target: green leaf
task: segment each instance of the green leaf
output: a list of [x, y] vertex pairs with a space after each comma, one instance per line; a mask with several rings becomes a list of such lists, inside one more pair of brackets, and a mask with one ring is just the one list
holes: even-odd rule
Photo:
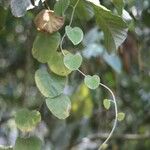
[[38, 60], [39, 62], [44, 63], [48, 62], [53, 56], [57, 49], [59, 45], [61, 38], [59, 33], [57, 32], [53, 34], [51, 34], [40, 32], [37, 36], [33, 44], [32, 53], [34, 58]]
[[100, 80], [99, 76], [95, 75], [92, 76], [88, 75], [86, 77], [85, 75], [84, 82], [88, 88], [89, 87], [91, 89], [95, 89], [99, 87], [100, 81]]
[[119, 112], [117, 116], [118, 120], [119, 121], [120, 121], [124, 120], [125, 116], [125, 113], [121, 112], [120, 113]]
[[1, 5], [0, 7], [0, 32], [4, 27], [6, 21], [7, 11], [8, 10], [5, 10]]
[[42, 94], [46, 97], [50, 97], [52, 98], [57, 96], [61, 94], [62, 92], [63, 94], [64, 87], [66, 82], [66, 78], [58, 76], [52, 73], [50, 74], [45, 70], [47, 69], [40, 69], [36, 71], [35, 76], [35, 81], [38, 88]]
[[54, 6], [54, 11], [56, 15], [60, 16], [64, 16], [65, 11], [66, 11], [69, 6], [70, 2], [70, 0], [59, 0], [59, 2], [58, 0]]
[[[63, 61], [64, 57], [62, 53], [61, 52], [57, 52], [48, 63], [48, 65], [52, 72], [53, 72], [58, 75], [62, 76], [66, 76], [72, 72], [65, 66]], [[64, 50], [64, 53], [66, 54], [70, 53], [68, 51]]]
[[20, 110], [16, 113], [15, 117], [15, 121], [17, 126], [20, 130], [24, 132], [28, 132], [34, 129], [36, 126], [41, 120], [41, 116], [39, 112], [35, 110], [33, 111], [29, 111], [29, 110], [25, 108]]
[[112, 12], [103, 6], [101, 5], [96, 5], [92, 3], [91, 3], [95, 11], [95, 15], [97, 24], [97, 26], [98, 24], [104, 33], [105, 43], [106, 48], [110, 51], [117, 50], [119, 46], [123, 43], [127, 36], [127, 28], [126, 24], [121, 17], [116, 15], [112, 14]]
[[47, 98], [46, 100], [46, 104], [49, 109], [52, 113], [54, 115], [58, 118], [60, 119], [64, 119], [68, 117], [70, 113], [71, 105], [71, 103], [69, 97], [68, 97], [65, 95], [61, 94], [61, 95], [54, 98]]
[[76, 54], [74, 55], [70, 53], [70, 54], [65, 55], [64, 58], [64, 63], [66, 67], [72, 71], [74, 70], [78, 70], [79, 66], [80, 67], [82, 63], [82, 56], [80, 54]]
[[111, 105], [110, 100], [106, 99], [104, 99], [103, 102], [104, 107], [108, 110], [109, 109]]
[[83, 32], [79, 27], [75, 27], [73, 28], [69, 26], [66, 26], [65, 29], [66, 33], [68, 37], [74, 45], [78, 45], [83, 39], [83, 35], [84, 37]]
[[119, 15], [122, 15], [122, 13], [124, 5], [124, 0], [112, 0], [114, 5], [115, 5], [115, 6], [117, 10]]
[[39, 138], [35, 137], [25, 138], [19, 138], [21, 137], [17, 138], [14, 148], [14, 150], [42, 150], [42, 142]]

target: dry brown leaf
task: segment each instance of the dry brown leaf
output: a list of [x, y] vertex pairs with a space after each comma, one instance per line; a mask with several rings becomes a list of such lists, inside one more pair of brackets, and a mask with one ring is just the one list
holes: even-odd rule
[[56, 16], [54, 12], [55, 11], [45, 9], [41, 11], [36, 17], [34, 21], [36, 26], [37, 30], [46, 32], [51, 33], [53, 33], [59, 30], [64, 24], [64, 18], [59, 16]]

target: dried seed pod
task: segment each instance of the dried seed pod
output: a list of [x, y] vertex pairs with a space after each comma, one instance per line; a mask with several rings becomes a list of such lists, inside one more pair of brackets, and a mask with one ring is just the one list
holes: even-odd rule
[[34, 21], [36, 26], [37, 30], [42, 31], [44, 31], [49, 33], [53, 33], [59, 30], [64, 24], [64, 18], [59, 16], [56, 16], [54, 12], [55, 11], [50, 10], [47, 10], [45, 9], [41, 11], [36, 17]]

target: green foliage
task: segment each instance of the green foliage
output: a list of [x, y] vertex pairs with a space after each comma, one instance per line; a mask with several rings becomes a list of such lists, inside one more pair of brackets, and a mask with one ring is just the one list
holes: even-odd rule
[[[78, 0], [71, 0], [47, 1], [42, 5], [43, 0], [28, 0], [24, 1], [10, 0], [0, 0], [0, 78], [0, 144], [14, 145], [15, 137], [20, 135], [23, 137], [17, 139], [15, 146], [20, 150], [59, 149], [63, 150], [70, 149], [97, 149], [97, 139], [92, 132], [94, 132], [103, 137], [103, 132], [99, 133], [100, 130], [110, 131], [113, 126], [114, 112], [112, 112], [115, 107], [109, 112], [103, 111], [101, 104], [103, 99], [110, 96], [107, 90], [102, 88], [107, 84], [113, 92], [117, 94], [119, 109], [127, 109], [126, 119], [117, 128], [116, 136], [122, 136], [118, 144], [114, 138], [111, 143], [107, 142], [110, 146], [104, 144], [100, 147], [107, 150], [109, 146], [114, 149], [124, 150], [128, 149], [135, 150], [149, 150], [150, 144], [150, 140], [148, 139], [141, 142], [137, 140], [124, 142], [126, 136], [121, 132], [144, 134], [140, 136], [145, 138], [145, 134], [149, 129], [149, 118], [148, 114], [150, 105], [149, 100], [149, 85], [148, 70], [150, 65], [149, 60], [149, 8], [149, 0], [138, 0], [124, 1], [126, 12], [123, 8], [123, 0], [101, 1], [101, 6], [98, 0], [81, 0], [75, 5]], [[56, 29], [53, 33], [38, 32], [32, 49], [33, 57], [40, 62], [35, 61], [30, 54], [30, 50], [35, 33], [33, 22], [33, 18], [43, 9], [48, 9], [48, 6], [52, 11], [47, 10], [48, 14], [40, 18], [42, 21], [49, 20], [48, 27]], [[36, 129], [31, 131], [36, 125], [37, 120], [34, 117], [34, 111], [30, 111], [26, 113], [16, 112], [20, 115], [21, 125], [19, 121], [20, 130], [30, 131], [26, 133], [17, 132], [17, 126], [14, 125], [14, 113], [19, 107], [39, 110], [42, 116], [42, 121]], [[42, 148], [33, 142], [32, 138], [26, 138], [32, 135], [37, 135], [41, 137], [44, 143]], [[114, 106], [114, 100], [104, 99], [103, 104], [106, 109], [109, 109], [111, 104]], [[59, 32], [54, 32], [64, 24], [68, 25], [69, 31], [69, 35], [65, 29], [65, 25]], [[117, 117], [120, 122], [125, 117], [125, 113], [118, 113]], [[123, 20], [127, 21], [128, 27], [130, 27], [126, 41], [121, 45], [126, 37], [127, 31], [126, 24]], [[86, 141], [86, 148], [83, 147], [85, 140], [82, 140], [83, 137], [90, 139], [92, 136], [92, 140]], [[34, 82], [34, 71], [38, 68], [47, 68], [47, 70], [41, 69], [36, 72]], [[128, 10], [132, 15], [133, 19], [131, 29], [131, 17], [129, 17]], [[84, 58], [76, 57], [77, 50]], [[107, 50], [111, 51], [116, 49], [121, 46], [116, 53], [116, 50], [108, 54]], [[15, 19], [12, 15], [19, 17], [25, 15], [21, 19]], [[36, 89], [36, 84], [43, 96], [42, 97]], [[108, 127], [108, 121], [105, 121], [107, 116], [111, 121]], [[35, 7], [31, 3], [37, 6], [33, 11], [26, 11]], [[97, 74], [101, 77], [94, 78], [93, 74]], [[50, 112], [57, 118], [49, 117]], [[118, 16], [113, 6], [112, 1], [118, 12]], [[65, 119], [71, 114], [68, 119], [63, 121], [57, 119]], [[0, 146], [2, 150], [10, 148]], [[84, 75], [86, 84], [82, 83]], [[83, 30], [86, 35], [83, 40]], [[84, 63], [81, 67], [82, 59], [84, 59]], [[68, 78], [68, 85], [64, 86]], [[64, 63], [67, 56], [67, 64]], [[8, 10], [12, 10], [13, 14]], [[68, 43], [68, 39], [72, 41]], [[76, 27], [79, 28], [76, 32]], [[107, 49], [104, 48], [104, 43]], [[95, 24], [95, 17], [97, 21]], [[75, 72], [71, 71], [78, 70]], [[60, 34], [63, 38], [62, 40]]]
[[46, 97], [51, 97], [51, 98], [55, 97], [59, 95], [63, 92], [66, 81], [66, 78], [58, 76], [52, 73], [50, 74], [45, 70], [47, 69], [40, 69], [36, 71], [35, 76], [35, 81], [38, 88], [42, 94]]
[[78, 45], [83, 39], [83, 35], [84, 37], [83, 32], [79, 27], [75, 27], [73, 28], [69, 26], [66, 26], [65, 29], [66, 33], [68, 37], [74, 45]]
[[111, 104], [110, 100], [108, 99], [104, 99], [103, 102], [104, 107], [108, 110], [110, 108]]
[[29, 111], [29, 110], [25, 108], [20, 110], [16, 113], [15, 117], [15, 121], [17, 126], [20, 130], [24, 132], [28, 132], [34, 129], [36, 126], [41, 120], [41, 116], [39, 112], [35, 110], [33, 111]]
[[77, 70], [79, 70], [77, 69], [81, 66], [82, 62], [82, 56], [79, 54], [74, 54], [76, 55], [70, 54], [68, 54], [64, 56], [64, 63], [67, 68], [72, 71]]
[[60, 34], [57, 32], [53, 34], [43, 33], [41, 32], [40, 34], [39, 32], [33, 44], [32, 53], [34, 58], [38, 60], [40, 62], [45, 63], [51, 60], [51, 57], [52, 59], [54, 54], [55, 54], [60, 42]]
[[21, 137], [17, 138], [14, 148], [14, 150], [42, 150], [42, 143], [40, 139], [36, 137], [24, 138], [19, 138]]
[[122, 13], [124, 5], [124, 0], [113, 0], [113, 4], [114, 4], [117, 10], [119, 15], [122, 15]]
[[70, 0], [60, 0], [56, 2], [54, 7], [54, 11], [56, 15], [60, 16], [64, 16], [65, 14], [65, 12], [69, 6], [70, 2]]
[[[71, 72], [71, 70], [70, 70], [65, 66], [63, 61], [64, 57], [62, 53], [60, 52], [56, 52], [53, 56], [48, 63], [48, 65], [52, 72], [53, 72], [58, 75], [62, 76], [66, 76], [70, 74]], [[68, 51], [64, 50], [62, 51], [66, 54], [70, 53]]]
[[71, 103], [69, 97], [63, 94], [60, 95], [54, 98], [47, 98], [46, 100], [46, 104], [49, 109], [52, 113], [54, 115], [58, 118], [60, 119], [64, 119], [68, 117], [70, 113], [71, 105]]
[[95, 89], [99, 87], [100, 81], [100, 80], [99, 76], [95, 75], [91, 76], [90, 75], [86, 75], [84, 81], [84, 82], [88, 88], [89, 87], [91, 89]]
[[121, 17], [116, 15], [112, 14], [112, 12], [103, 6], [101, 5], [96, 5], [92, 3], [91, 3], [95, 11], [95, 14], [97, 25], [99, 25], [102, 30], [103, 30], [104, 34], [105, 41], [105, 45], [108, 51], [110, 51], [117, 50], [119, 46], [123, 43], [127, 36], [127, 28], [126, 24]]

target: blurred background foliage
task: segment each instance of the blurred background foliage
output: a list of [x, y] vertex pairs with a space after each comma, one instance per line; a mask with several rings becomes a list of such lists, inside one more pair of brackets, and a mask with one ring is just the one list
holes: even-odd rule
[[[74, 72], [69, 76], [68, 83], [64, 92], [68, 94], [72, 101], [72, 108], [70, 117], [66, 121], [59, 120], [50, 113], [43, 102], [43, 97], [37, 89], [35, 85], [34, 76], [35, 70], [41, 66], [31, 55], [31, 50], [33, 42], [37, 32], [33, 23], [34, 16], [45, 6], [41, 5], [33, 10], [28, 11], [24, 17], [20, 18], [13, 17], [8, 6], [7, 0], [1, 0], [0, 3], [0, 145], [14, 145], [16, 138], [21, 134], [17, 129], [14, 121], [13, 114], [21, 107], [27, 107], [31, 109], [36, 109], [40, 111], [42, 116], [42, 121], [38, 127], [30, 134], [38, 136], [43, 142], [43, 150], [95, 150], [100, 143], [106, 138], [111, 128], [114, 117], [114, 110], [113, 105], [108, 112], [103, 107], [102, 103], [103, 99], [109, 97], [108, 93], [102, 87], [95, 90], [90, 90], [83, 84], [83, 78], [78, 72]], [[128, 22], [129, 28], [128, 37], [116, 53], [108, 53], [103, 45], [104, 41], [102, 32], [96, 27], [91, 8], [81, 1], [76, 10], [73, 26], [78, 26], [82, 28], [85, 34], [82, 44], [75, 48], [67, 39], [64, 46], [73, 52], [80, 51], [84, 58], [84, 62], [81, 68], [83, 72], [91, 75], [95, 73], [101, 77], [101, 81], [110, 87], [116, 95], [119, 110], [126, 113], [126, 117], [124, 121], [118, 124], [117, 128], [114, 135], [106, 148], [112, 150], [149, 150], [150, 148], [150, 61], [150, 0], [129, 0], [125, 2], [125, 10], [124, 17]], [[113, 4], [108, 0], [100, 0], [102, 4], [116, 13]], [[66, 23], [70, 20], [70, 9], [66, 14]], [[49, 1], [50, 8], [53, 9], [54, 1], [54, 0]], [[60, 31], [63, 35], [64, 30]]]

